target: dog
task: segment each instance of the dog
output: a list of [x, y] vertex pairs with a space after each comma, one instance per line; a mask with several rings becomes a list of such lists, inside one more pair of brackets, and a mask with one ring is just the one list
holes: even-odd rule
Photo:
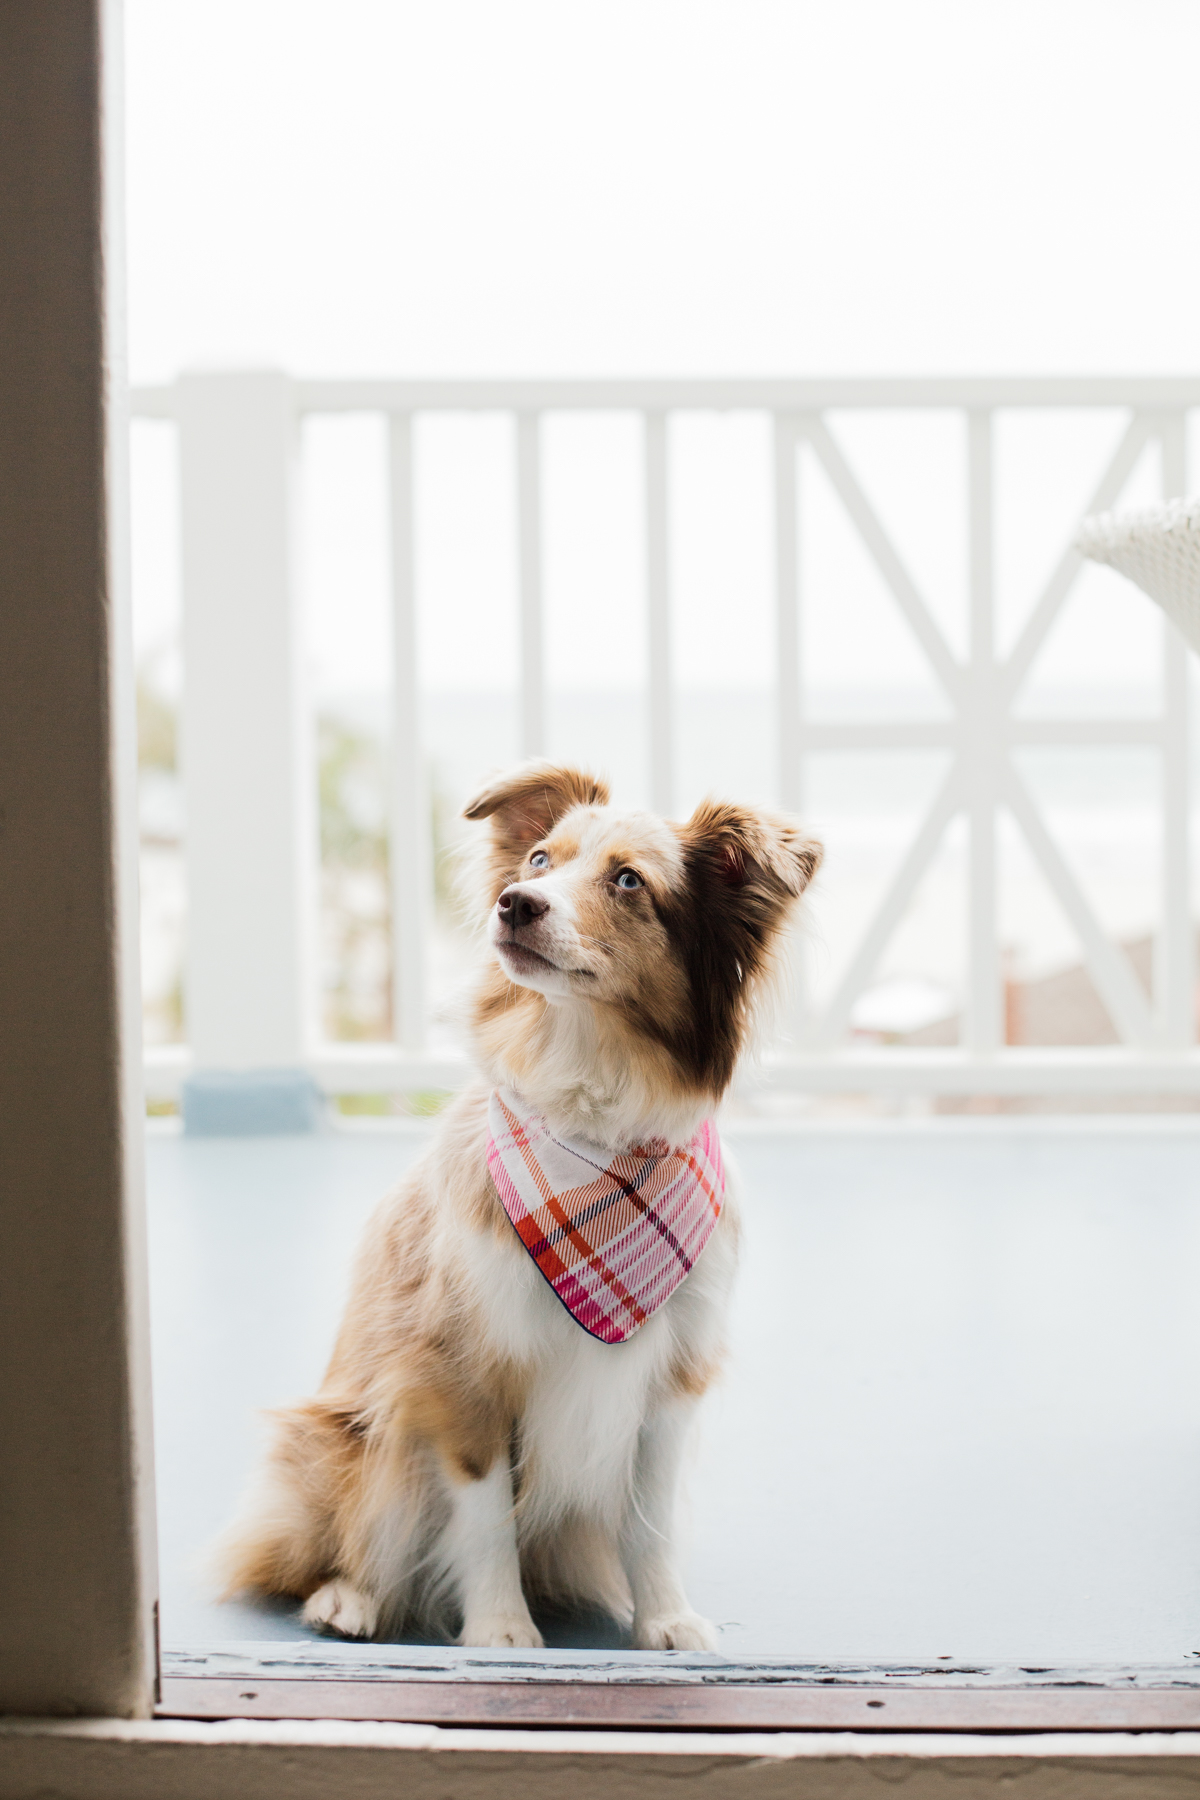
[[[730, 1082], [779, 958], [785, 928], [823, 853], [793, 820], [749, 807], [706, 801], [684, 825], [611, 807], [605, 782], [572, 768], [536, 762], [494, 781], [465, 808], [466, 819], [491, 822], [481, 872], [491, 956], [472, 1006], [472, 1045], [486, 1081], [462, 1094], [443, 1116], [433, 1146], [373, 1217], [358, 1255], [340, 1334], [320, 1393], [275, 1415], [270, 1452], [218, 1554], [225, 1592], [297, 1597], [309, 1626], [358, 1638], [385, 1638], [414, 1623], [474, 1646], [540, 1647], [529, 1605], [599, 1607], [627, 1625], [638, 1649], [701, 1651], [716, 1648], [715, 1628], [690, 1607], [672, 1544], [676, 1489], [689, 1418], [721, 1367], [739, 1232], [736, 1181], [724, 1176], [712, 1116]], [[559, 1205], [541, 1156], [595, 1175], [596, 1216], [543, 1231], [537, 1207]], [[616, 1201], [650, 1276], [644, 1293], [587, 1240]], [[644, 1199], [653, 1180], [681, 1201], [674, 1225]]]

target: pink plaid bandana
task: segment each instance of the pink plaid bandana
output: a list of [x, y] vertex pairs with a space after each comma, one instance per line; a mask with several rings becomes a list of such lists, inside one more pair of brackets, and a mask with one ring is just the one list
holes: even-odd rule
[[494, 1089], [489, 1102], [488, 1166], [502, 1203], [520, 1239], [561, 1302], [586, 1332], [606, 1343], [620, 1343], [637, 1331], [687, 1277], [712, 1233], [722, 1207], [725, 1183], [718, 1135], [713, 1121], [705, 1119], [688, 1148], [639, 1147], [607, 1159], [597, 1147], [555, 1136], [543, 1117], [525, 1107], [509, 1089]]

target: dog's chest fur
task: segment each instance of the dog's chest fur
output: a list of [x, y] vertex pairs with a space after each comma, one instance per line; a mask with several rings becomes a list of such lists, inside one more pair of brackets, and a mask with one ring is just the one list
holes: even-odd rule
[[523, 1369], [524, 1404], [519, 1425], [520, 1515], [523, 1533], [543, 1531], [566, 1514], [576, 1514], [617, 1526], [629, 1502], [639, 1433], [656, 1406], [691, 1391], [722, 1353], [727, 1305], [736, 1263], [737, 1211], [736, 1177], [727, 1169], [726, 1200], [719, 1223], [688, 1281], [625, 1343], [606, 1344], [590, 1336], [563, 1307], [511, 1229], [475, 1229], [460, 1241], [461, 1273], [488, 1353]]

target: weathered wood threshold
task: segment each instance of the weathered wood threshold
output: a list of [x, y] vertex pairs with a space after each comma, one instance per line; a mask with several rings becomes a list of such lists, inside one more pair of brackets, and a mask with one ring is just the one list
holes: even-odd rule
[[1200, 1692], [1157, 1691], [1008, 1689], [927, 1691], [895, 1688], [792, 1688], [769, 1684], [696, 1689], [666, 1684], [567, 1684], [352, 1681], [336, 1678], [262, 1680], [249, 1687], [235, 1680], [201, 1677], [164, 1680], [157, 1717], [199, 1719], [331, 1719], [486, 1726], [490, 1725], [725, 1730], [868, 1730], [929, 1732], [1126, 1731], [1200, 1730]]
[[1200, 1664], [1158, 1667], [1009, 1668], [798, 1664], [778, 1658], [742, 1662], [715, 1656], [678, 1657], [589, 1653], [481, 1653], [425, 1647], [314, 1645], [260, 1645], [164, 1654], [160, 1719], [330, 1719], [470, 1726], [526, 1726], [628, 1729], [975, 1732], [1165, 1731], [1200, 1730]]

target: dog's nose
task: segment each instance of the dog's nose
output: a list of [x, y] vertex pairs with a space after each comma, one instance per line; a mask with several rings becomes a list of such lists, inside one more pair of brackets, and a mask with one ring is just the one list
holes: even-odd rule
[[549, 901], [520, 887], [514, 886], [503, 891], [496, 902], [502, 922], [515, 928], [526, 926], [549, 910]]

